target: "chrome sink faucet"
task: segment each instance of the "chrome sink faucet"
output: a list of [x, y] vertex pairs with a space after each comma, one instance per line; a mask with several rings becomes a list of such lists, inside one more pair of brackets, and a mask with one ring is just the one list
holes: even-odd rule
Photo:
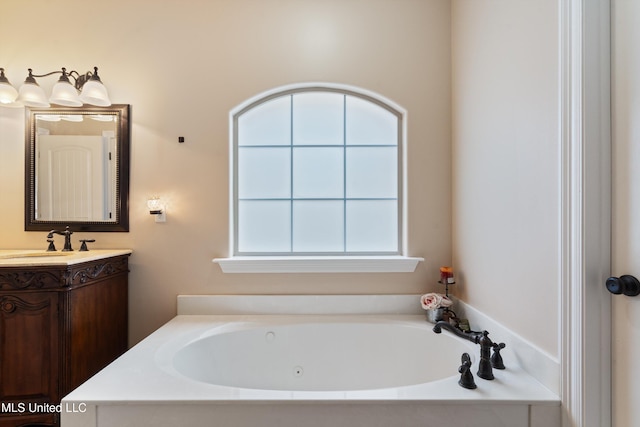
[[55, 247], [53, 243], [53, 234], [63, 235], [65, 237], [64, 248], [61, 250], [64, 252], [73, 251], [71, 244], [71, 238], [72, 230], [71, 232], [68, 225], [64, 231], [56, 230], [52, 230], [48, 233], [47, 237], [49, 244], [47, 251], [56, 251]]
[[[446, 321], [438, 321], [433, 328], [434, 332], [439, 334], [443, 328], [451, 332], [455, 335], [480, 345], [480, 360], [477, 375], [486, 380], [494, 380], [492, 368], [500, 369], [504, 369], [504, 365], [500, 356], [499, 351], [506, 346], [504, 343], [494, 344], [488, 336], [489, 331], [477, 332], [465, 332]], [[491, 356], [491, 349], [495, 350], [494, 357]]]

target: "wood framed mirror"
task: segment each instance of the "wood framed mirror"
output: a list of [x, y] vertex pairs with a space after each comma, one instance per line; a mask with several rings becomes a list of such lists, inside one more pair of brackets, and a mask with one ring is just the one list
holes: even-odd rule
[[117, 104], [107, 107], [80, 107], [26, 108], [25, 175], [25, 231], [42, 231], [69, 226], [72, 231], [104, 231], [125, 232], [129, 230], [130, 129], [129, 124], [130, 104]]

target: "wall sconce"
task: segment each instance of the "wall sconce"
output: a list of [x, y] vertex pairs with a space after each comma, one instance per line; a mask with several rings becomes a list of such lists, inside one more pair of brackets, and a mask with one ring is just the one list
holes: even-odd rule
[[155, 222], [166, 222], [166, 214], [165, 207], [162, 202], [160, 198], [156, 196], [152, 196], [147, 201], [147, 206], [151, 215], [155, 215]]
[[[100, 106], [110, 106], [111, 104], [106, 88], [102, 83], [98, 74], [98, 68], [94, 66], [94, 71], [81, 74], [76, 71], [66, 72], [66, 68], [62, 67], [61, 71], [55, 71], [40, 75], [33, 75], [32, 69], [28, 69], [28, 75], [24, 83], [18, 91], [11, 85], [4, 73], [4, 69], [0, 67], [0, 105], [20, 104], [32, 107], [46, 108], [53, 104], [71, 107], [79, 107], [85, 104]], [[44, 90], [36, 82], [35, 77], [46, 77], [54, 74], [61, 74], [58, 82], [54, 85], [50, 98], [47, 100]], [[70, 83], [69, 76], [74, 80], [74, 84]]]

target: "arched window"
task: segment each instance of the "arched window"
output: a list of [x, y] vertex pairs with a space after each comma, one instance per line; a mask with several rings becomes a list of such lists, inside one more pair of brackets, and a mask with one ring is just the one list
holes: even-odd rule
[[275, 91], [251, 100], [231, 113], [232, 170], [232, 250], [234, 256], [254, 255], [397, 255], [402, 253], [402, 168], [403, 112], [380, 97], [349, 88], [314, 85]]

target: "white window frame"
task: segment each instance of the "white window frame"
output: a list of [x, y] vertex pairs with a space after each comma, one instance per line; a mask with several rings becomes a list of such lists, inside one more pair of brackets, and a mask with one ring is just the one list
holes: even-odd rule
[[[390, 100], [375, 93], [352, 86], [322, 83], [312, 83], [279, 87], [250, 98], [230, 111], [229, 136], [229, 185], [229, 258], [215, 258], [213, 262], [218, 263], [224, 273], [253, 273], [350, 272], [413, 272], [418, 264], [423, 258], [407, 256], [407, 226], [406, 191], [407, 187], [406, 158], [406, 131], [407, 111]], [[353, 96], [370, 101], [391, 111], [399, 117], [398, 160], [399, 175], [398, 180], [398, 243], [399, 253], [378, 255], [352, 254], [269, 255], [237, 255], [237, 240], [236, 224], [237, 216], [237, 117], [246, 110], [268, 100], [296, 93], [307, 93], [313, 91], [333, 92]]]

